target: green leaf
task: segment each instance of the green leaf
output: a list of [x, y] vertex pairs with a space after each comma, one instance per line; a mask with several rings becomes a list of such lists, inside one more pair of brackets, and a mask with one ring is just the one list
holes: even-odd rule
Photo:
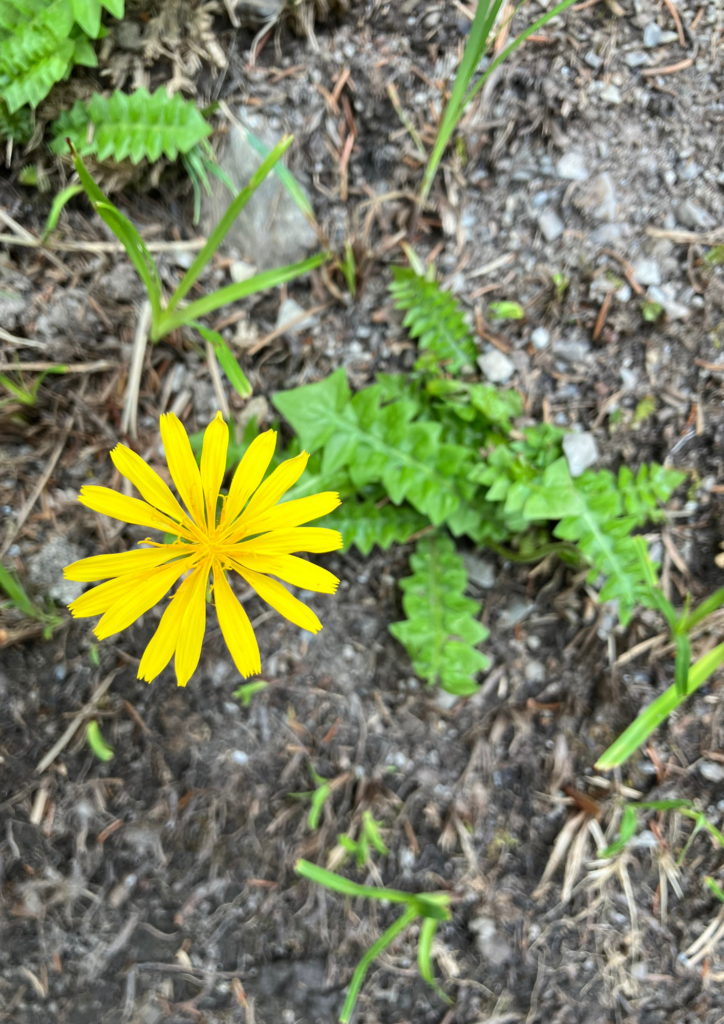
[[94, 755], [101, 761], [110, 761], [114, 756], [114, 750], [105, 741], [100, 732], [99, 726], [97, 720], [90, 720], [86, 727], [86, 739]]
[[439, 685], [449, 692], [461, 695], [473, 694], [479, 688], [473, 677], [490, 663], [475, 647], [488, 636], [488, 632], [475, 617], [481, 611], [478, 603], [464, 596], [467, 578], [462, 558], [457, 554], [453, 540], [444, 534], [434, 534], [420, 541], [410, 560], [414, 575], [400, 580], [400, 586], [404, 593], [403, 606], [407, 619], [390, 625], [390, 633], [406, 647], [417, 674], [430, 685]]
[[353, 545], [366, 557], [375, 545], [384, 550], [388, 550], [393, 543], [405, 543], [409, 538], [429, 525], [428, 520], [406, 504], [396, 506], [389, 502], [381, 507], [373, 500], [359, 502], [354, 498], [343, 502], [343, 505], [317, 524], [341, 531], [343, 539], [343, 551]]
[[442, 291], [437, 282], [418, 275], [412, 268], [392, 267], [393, 280], [388, 288], [395, 301], [395, 308], [407, 311], [403, 323], [412, 337], [418, 340], [419, 348], [430, 353], [444, 368], [454, 374], [464, 370], [471, 371], [475, 365], [477, 351], [473, 338], [457, 301], [451, 293]]
[[624, 808], [621, 822], [619, 838], [603, 850], [598, 853], [598, 857], [602, 859], [607, 859], [615, 856], [621, 852], [635, 834], [638, 822], [638, 818], [636, 805], [628, 804]]
[[491, 319], [495, 321], [512, 320], [520, 320], [525, 318], [525, 312], [523, 308], [519, 303], [512, 301], [498, 301], [489, 303], [488, 310]]
[[232, 695], [234, 698], [239, 699], [244, 707], [249, 707], [253, 696], [267, 689], [269, 685], [267, 681], [259, 680], [253, 682], [241, 685]]
[[67, 187], [57, 194], [54, 199], [51, 208], [42, 237], [43, 242], [54, 231], [57, 226], [62, 210], [69, 200], [79, 193], [83, 191], [83, 186], [76, 184]]
[[229, 381], [239, 395], [244, 398], [249, 397], [252, 393], [252, 388], [246, 376], [241, 369], [236, 358], [221, 335], [217, 332], [205, 327], [198, 323], [192, 324], [207, 342], [211, 345], [217, 358]]

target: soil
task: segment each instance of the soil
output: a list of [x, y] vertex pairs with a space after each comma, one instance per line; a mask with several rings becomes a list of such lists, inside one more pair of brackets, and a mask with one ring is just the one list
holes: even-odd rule
[[[694, 799], [715, 826], [724, 812], [724, 725], [718, 677], [686, 703], [618, 773], [600, 780], [591, 767], [608, 744], [673, 678], [671, 657], [627, 651], [661, 630], [653, 613], [640, 612], [625, 631], [584, 581], [550, 559], [535, 570], [486, 555], [491, 586], [469, 588], [483, 604], [491, 666], [476, 696], [453, 703], [422, 685], [387, 627], [402, 616], [399, 590], [411, 545], [362, 557], [353, 551], [319, 560], [343, 579], [337, 596], [309, 598], [325, 629], [313, 637], [270, 613], [254, 594], [242, 595], [258, 636], [267, 687], [246, 705], [232, 695], [240, 682], [217, 628], [209, 628], [199, 670], [183, 690], [168, 671], [150, 686], [135, 679], [139, 657], [159, 618], [155, 611], [115, 639], [96, 644], [88, 622], [64, 618], [49, 640], [31, 620], [6, 609], [0, 629], [0, 1019], [20, 1024], [154, 1024], [166, 1021], [326, 1024], [337, 1019], [354, 965], [399, 912], [393, 906], [343, 898], [299, 880], [293, 869], [298, 857], [324, 864], [338, 837], [372, 810], [390, 852], [349, 877], [405, 890], [450, 892], [453, 918], [439, 927], [434, 951], [437, 977], [455, 1004], [449, 1008], [417, 974], [414, 927], [373, 965], [358, 1002], [355, 1020], [391, 1024], [691, 1024], [724, 1022], [724, 953], [714, 940], [700, 958], [685, 952], [722, 913], [703, 880], [721, 876], [722, 850], [702, 831], [675, 865], [693, 824], [675, 813], [648, 818], [624, 855], [596, 875], [594, 825], [615, 839], [625, 797]], [[255, 389], [255, 414], [271, 421], [264, 397], [346, 367], [353, 388], [410, 366], [416, 354], [385, 292], [407, 231], [471, 314], [483, 350], [505, 348], [529, 416], [595, 432], [602, 467], [664, 460], [690, 474], [650, 539], [660, 539], [665, 587], [702, 598], [724, 583], [714, 562], [722, 535], [724, 479], [721, 341], [724, 275], [705, 255], [724, 235], [724, 148], [721, 141], [724, 25], [720, 4], [678, 4], [683, 47], [669, 5], [641, 0], [578, 5], [517, 52], [472, 104], [426, 209], [414, 226], [409, 198], [421, 180], [421, 157], [389, 100], [389, 83], [428, 149], [469, 21], [465, 4], [357, 2], [315, 25], [313, 40], [282, 24], [248, 57], [258, 26], [211, 11], [201, 59], [190, 61], [192, 29], [178, 45], [201, 101], [224, 99], [296, 134], [291, 160], [332, 243], [354, 242], [359, 289], [356, 301], [318, 274], [229, 309], [239, 317], [224, 331], [237, 349], [272, 332], [281, 299], [323, 306], [313, 327], [276, 336], [242, 360]], [[129, 360], [142, 288], [121, 253], [92, 247], [107, 237], [81, 197], [66, 207], [57, 239], [81, 244], [78, 252], [5, 243], [0, 258], [3, 363], [48, 361], [99, 366], [45, 379], [33, 407], [0, 407], [0, 509], [5, 519], [4, 560], [38, 601], [61, 581], [57, 569], [29, 571], [52, 541], [76, 557], [129, 546], [144, 533], [104, 521], [77, 505], [77, 492], [89, 480], [119, 487], [107, 451], [118, 442]], [[138, 406], [137, 450], [158, 467], [157, 416], [174, 406], [191, 432], [208, 424], [218, 405], [203, 353], [179, 334], [148, 349]], [[148, 239], [193, 240], [192, 203], [182, 179], [167, 167], [160, 188], [141, 179], [115, 198]], [[0, 186], [9, 231], [40, 234], [49, 203], [17, 180], [23, 156], [16, 152]], [[80, 730], [42, 772], [36, 767], [105, 682], [97, 717], [115, 756], [105, 763], [92, 756]], [[333, 784], [317, 830], [307, 824], [310, 768]], [[495, 325], [485, 303], [503, 298], [524, 305], [524, 321]], [[105, 57], [119, 85], [133, 72], [133, 53], [116, 42]], [[207, 290], [228, 282], [230, 263], [255, 254], [225, 251], [202, 283]], [[162, 54], [142, 69], [153, 88], [176, 73]], [[185, 251], [158, 256], [165, 283], [179, 279]], [[339, 158], [350, 121], [355, 131], [344, 198]], [[223, 71], [208, 59], [210, 38], [227, 59]], [[645, 301], [665, 307], [653, 323], [641, 316]], [[80, 92], [93, 84], [92, 72], [75, 70]], [[720, 617], [697, 643], [713, 647]], [[227, 390], [227, 400], [242, 419], [244, 404]], [[143, 28], [149, 18], [137, 9], [127, 19]], [[531, 332], [543, 326], [550, 337], [538, 347]]]

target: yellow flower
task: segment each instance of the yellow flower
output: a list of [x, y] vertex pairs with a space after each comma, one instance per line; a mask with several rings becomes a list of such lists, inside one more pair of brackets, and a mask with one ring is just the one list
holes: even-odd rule
[[341, 534], [331, 529], [300, 526], [332, 511], [340, 504], [338, 494], [329, 492], [277, 504], [303, 473], [309, 456], [306, 452], [281, 464], [262, 484], [276, 445], [276, 432], [269, 430], [253, 440], [237, 469], [218, 513], [219, 491], [225, 474], [228, 439], [228, 427], [219, 413], [205, 431], [199, 470], [183, 425], [173, 413], [161, 417], [160, 428], [168, 465], [185, 510], [162, 479], [133, 451], [120, 444], [109, 453], [118, 471], [134, 485], [145, 500], [125, 496], [102, 486], [83, 486], [78, 500], [91, 509], [128, 523], [160, 529], [177, 539], [171, 543], [140, 542], [150, 546], [119, 554], [100, 555], [77, 561], [65, 569], [65, 578], [82, 582], [106, 579], [68, 606], [75, 617], [102, 616], [94, 631], [99, 640], [125, 629], [161, 600], [181, 577], [185, 577], [170, 601], [141, 660], [138, 677], [150, 682], [166, 667], [174, 654], [178, 685], [185, 686], [198, 665], [206, 622], [206, 600], [210, 574], [213, 581], [212, 592], [221, 629], [238, 671], [245, 677], [261, 672], [260, 652], [248, 617], [232, 590], [225, 573], [233, 569], [269, 604], [294, 624], [315, 633], [322, 628], [317, 616], [270, 575], [307, 590], [334, 594], [339, 581], [331, 572], [292, 554], [299, 551], [319, 553], [341, 548]]

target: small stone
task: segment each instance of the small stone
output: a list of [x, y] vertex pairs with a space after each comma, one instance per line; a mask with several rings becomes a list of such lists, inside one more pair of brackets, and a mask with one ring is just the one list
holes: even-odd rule
[[667, 316], [671, 320], [686, 320], [690, 315], [691, 311], [688, 307], [676, 299], [676, 293], [673, 285], [665, 285], [661, 288], [654, 286], [650, 287], [647, 294], [647, 298], [651, 301], [657, 303], [662, 306]]
[[648, 61], [648, 55], [641, 51], [631, 51], [624, 55], [624, 62], [631, 68], [636, 68], [645, 65]]
[[634, 263], [633, 267], [635, 279], [638, 283], [647, 287], [651, 285], [657, 286], [661, 284], [661, 275], [659, 265], [655, 259], [642, 258]]
[[703, 167], [693, 160], [687, 160], [689, 161], [680, 163], [677, 169], [679, 179], [683, 181], [692, 181], [699, 177], [703, 171]]
[[579, 152], [573, 151], [563, 155], [558, 161], [556, 165], [556, 172], [558, 177], [565, 180], [578, 181], [588, 180], [589, 174], [585, 161], [585, 157]]
[[528, 661], [525, 667], [525, 675], [527, 682], [535, 684], [544, 682], [546, 678], [546, 670], [544, 664], [537, 660], [533, 659]]
[[603, 58], [593, 51], [589, 51], [584, 58], [585, 63], [594, 70], [598, 70], [604, 64]]
[[55, 537], [28, 559], [28, 575], [32, 584], [44, 594], [63, 605], [67, 605], [79, 597], [83, 591], [83, 584], [73, 581], [64, 579], [63, 572], [65, 567], [82, 558], [84, 553], [78, 546], [68, 541], [63, 537]]
[[605, 102], [612, 105], [619, 105], [622, 101], [620, 90], [617, 86], [610, 82], [600, 93], [601, 99]]
[[670, 30], [665, 30], [661, 32], [659, 41], [661, 45], [667, 45], [678, 41], [678, 33], [674, 31]]
[[624, 233], [624, 226], [619, 223], [612, 223], [602, 225], [590, 233], [590, 240], [593, 244], [598, 246], [607, 245], [619, 240]]
[[619, 374], [622, 380], [623, 390], [630, 391], [636, 387], [637, 381], [637, 376], [636, 372], [628, 368], [624, 367], [620, 369]]
[[564, 230], [564, 224], [556, 212], [551, 207], [542, 213], [538, 219], [539, 228], [544, 237], [547, 242], [553, 242], [561, 236]]
[[713, 762], [706, 761], [702, 761], [699, 766], [699, 772], [708, 782], [718, 783], [724, 781], [724, 766]]
[[475, 934], [477, 947], [482, 956], [495, 966], [500, 966], [511, 956], [513, 951], [507, 941], [500, 933], [494, 920], [484, 915], [471, 920], [468, 926], [469, 930]]
[[587, 339], [570, 337], [558, 339], [554, 342], [552, 347], [554, 353], [569, 362], [587, 362], [590, 354], [590, 344]]
[[643, 45], [647, 48], [651, 49], [659, 45], [662, 31], [656, 22], [651, 22], [644, 27], [643, 38]]
[[545, 349], [549, 343], [550, 339], [550, 335], [547, 329], [541, 326], [534, 329], [531, 334], [531, 342], [536, 349], [539, 350]]
[[232, 752], [231, 757], [232, 762], [237, 765], [242, 766], [246, 765], [249, 760], [249, 756], [246, 752], [237, 749]]
[[607, 171], [596, 177], [589, 189], [585, 200], [586, 206], [595, 220], [611, 222], [615, 220], [617, 209], [617, 201], [614, 183], [612, 177]]
[[451, 693], [445, 690], [439, 689], [435, 697], [435, 702], [437, 705], [445, 710], [450, 710], [457, 704], [460, 699], [459, 695]]
[[478, 358], [478, 365], [489, 381], [496, 383], [504, 383], [508, 381], [515, 371], [515, 367], [513, 363], [504, 353], [495, 349]]
[[506, 609], [501, 612], [498, 619], [498, 628], [503, 629], [508, 629], [512, 628], [519, 622], [523, 621], [526, 617], [535, 607], [534, 602], [528, 601], [521, 596], [515, 595], [510, 600]]
[[257, 273], [257, 268], [255, 265], [242, 260], [235, 260], [229, 268], [229, 272], [232, 282], [239, 283], [248, 280]]
[[712, 228], [716, 225], [716, 220], [709, 212], [688, 199], [679, 204], [676, 214], [679, 223], [686, 227], [696, 230], [706, 230]]
[[600, 456], [594, 436], [589, 432], [569, 433], [563, 438], [562, 447], [568, 463], [569, 472], [573, 478], [580, 476], [584, 471], [595, 463]]
[[472, 553], [464, 553], [463, 558], [464, 565], [469, 580], [482, 589], [490, 589], [494, 587], [496, 582], [496, 571], [494, 563], [486, 558], [482, 558]]
[[[293, 335], [300, 331], [315, 325], [317, 321], [316, 315], [306, 316], [302, 316], [306, 311], [293, 298], [288, 298], [280, 304], [276, 322], [276, 329], [279, 330], [285, 328], [286, 332]], [[288, 323], [290, 326], [286, 328]]]

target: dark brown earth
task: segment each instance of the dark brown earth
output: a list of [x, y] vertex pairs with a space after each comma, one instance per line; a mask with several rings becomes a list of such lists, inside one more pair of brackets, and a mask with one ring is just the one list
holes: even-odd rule
[[[417, 975], [415, 934], [409, 933], [375, 964], [361, 993], [356, 1020], [394, 1024], [715, 1024], [724, 1020], [724, 954], [716, 942], [692, 965], [683, 954], [721, 912], [702, 879], [721, 876], [722, 853], [703, 832], [694, 837], [678, 873], [672, 864], [693, 829], [674, 813], [642, 821], [636, 840], [595, 885], [593, 820], [614, 839], [625, 796], [693, 798], [714, 825], [724, 813], [724, 728], [719, 679], [700, 690], [604, 788], [591, 767], [608, 744], [673, 679], [670, 657], [617, 659], [661, 628], [648, 611], [624, 631], [580, 579], [552, 560], [532, 571], [489, 556], [495, 585], [469, 590], [483, 604], [492, 666], [476, 696], [453, 705], [423, 687], [387, 626], [402, 616], [398, 587], [411, 547], [322, 559], [344, 581], [336, 597], [310, 597], [325, 629], [312, 638], [247, 596], [269, 687], [246, 707], [231, 696], [240, 682], [216, 627], [209, 628], [199, 671], [182, 691], [168, 671], [150, 687], [134, 676], [157, 617], [154, 613], [113, 641], [96, 645], [88, 622], [65, 619], [50, 640], [10, 609], [0, 616], [0, 1019], [19, 1024], [154, 1024], [165, 1021], [325, 1024], [337, 1018], [354, 965], [398, 912], [326, 893], [295, 877], [299, 856], [324, 864], [337, 839], [369, 808], [381, 823], [390, 854], [350, 878], [410, 890], [451, 892], [454, 915], [438, 931], [435, 972], [456, 1005], [449, 1009]], [[670, 591], [706, 596], [724, 583], [713, 561], [724, 535], [721, 331], [724, 284], [721, 269], [701, 263], [724, 219], [724, 152], [721, 141], [724, 24], [717, 4], [678, 4], [687, 43], [643, 47], [646, 25], [675, 28], [667, 6], [629, 0], [573, 11], [512, 60], [468, 116], [463, 133], [467, 158], [450, 157], [414, 239], [472, 313], [491, 299], [514, 299], [526, 306], [526, 322], [493, 332], [508, 347], [529, 417], [594, 430], [605, 466], [665, 460], [690, 473], [663, 526], [662, 562]], [[460, 5], [359, 3], [316, 26], [316, 47], [284, 26], [246, 67], [255, 29], [214, 12], [209, 30], [229, 62], [223, 73], [204, 57], [192, 76], [201, 97], [249, 107], [297, 136], [291, 160], [332, 243], [355, 242], [361, 274], [359, 299], [344, 306], [316, 276], [286, 289], [305, 308], [328, 302], [315, 326], [241, 358], [258, 397], [317, 379], [343, 364], [354, 387], [411, 365], [415, 354], [385, 291], [413, 210], [404, 197], [383, 202], [364, 230], [368, 198], [419, 187], [421, 164], [387, 97], [390, 81], [427, 146], [467, 20]], [[10, 541], [4, 559], [39, 601], [53, 580], [32, 584], [28, 563], [52, 541], [75, 546], [68, 559], [133, 544], [139, 531], [102, 522], [76, 504], [78, 489], [88, 479], [118, 487], [107, 452], [118, 441], [128, 361], [142, 290], [121, 254], [58, 251], [55, 265], [38, 249], [6, 244], [0, 257], [0, 325], [18, 340], [0, 342], [4, 372], [13, 361], [111, 362], [110, 369], [46, 378], [33, 409], [0, 408], [0, 509]], [[217, 408], [206, 364], [190, 342], [178, 336], [148, 350], [142, 382], [137, 449], [157, 465], [157, 416], [188, 390], [179, 410], [189, 431], [203, 428]], [[149, 239], [195, 237], [184, 179], [166, 168], [160, 189], [141, 180], [116, 199]], [[35, 768], [109, 675], [114, 676], [99, 706], [102, 730], [116, 756], [101, 764], [78, 734], [40, 775]], [[16, 180], [23, 157], [17, 153], [0, 186], [1, 207], [20, 225], [39, 234], [48, 204]], [[325, 98], [345, 68], [351, 74], [342, 92], [357, 125], [346, 202], [340, 199], [340, 120]], [[630, 266], [655, 261], [671, 313], [655, 324], [643, 321]], [[65, 213], [60, 238], [89, 243], [107, 237], [80, 198]], [[318, 830], [307, 828], [307, 805], [290, 795], [311, 789], [309, 768], [335, 783]], [[245, 304], [259, 337], [274, 329], [279, 291]], [[17, 537], [8, 532], [61, 444], [57, 459]], [[586, 181], [559, 179], [554, 168], [571, 151], [587, 166]], [[552, 207], [565, 230], [547, 243], [537, 218]], [[596, 340], [591, 337], [612, 274], [618, 290]], [[602, 174], [614, 193], [609, 217], [594, 216]], [[218, 260], [203, 287], [225, 284], [235, 254]], [[154, 86], [172, 76], [161, 57], [145, 68]], [[542, 878], [564, 835], [573, 841], [548, 881]], [[167, 283], [181, 274], [173, 254], [158, 257]], [[690, 57], [693, 65], [670, 75], [641, 75]], [[118, 46], [108, 59], [120, 85], [124, 51]], [[529, 335], [545, 325], [551, 344], [536, 350]], [[638, 424], [634, 411], [650, 395], [655, 411]], [[556, 295], [554, 272], [570, 279], [562, 298]], [[721, 617], [699, 642], [713, 647]], [[498, 270], [473, 273], [507, 254]], [[613, 84], [621, 103], [600, 98]], [[188, 58], [190, 33], [177, 49]]]

